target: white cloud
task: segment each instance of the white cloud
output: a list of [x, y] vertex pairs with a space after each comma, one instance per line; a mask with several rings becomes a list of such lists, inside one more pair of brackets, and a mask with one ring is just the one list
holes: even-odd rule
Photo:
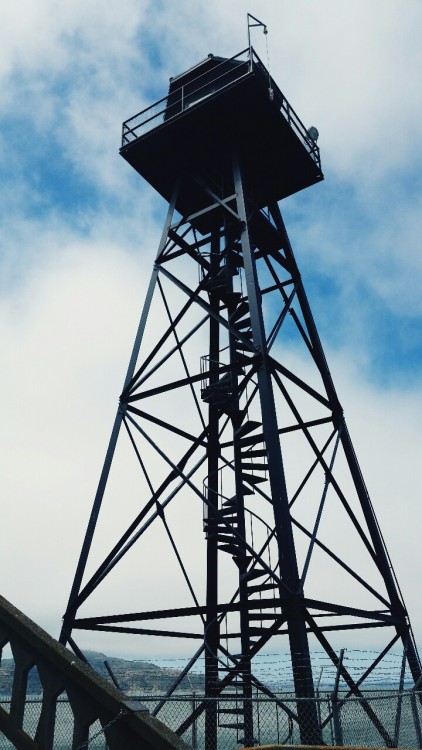
[[[2, 441], [1, 450], [3, 463], [1, 495], [8, 500], [2, 512], [4, 526], [12, 532], [2, 545], [1, 569], [15, 572], [2, 578], [2, 593], [50, 629], [63, 611], [106, 446], [136, 326], [147, 274], [140, 271], [138, 260], [114, 244], [91, 246], [70, 239], [57, 258], [51, 257], [45, 267], [32, 273], [2, 305], [2, 337], [8, 356], [3, 365]], [[418, 516], [419, 490], [411, 467], [417, 466], [421, 432], [419, 421], [421, 394], [378, 390], [364, 381], [358, 368], [353, 366], [353, 352], [328, 353], [339, 394], [345, 405], [356, 447], [395, 566], [419, 637], [422, 626], [422, 612], [415, 592], [417, 572], [414, 562], [418, 526], [408, 520]], [[102, 555], [122, 522], [123, 496], [133, 494], [126, 472], [120, 475], [119, 506], [106, 510], [109, 526], [99, 533]], [[98, 597], [100, 611], [129, 607], [133, 597], [117, 575], [116, 585]], [[166, 570], [158, 567], [145, 592], [153, 602], [157, 587], [164, 586]], [[154, 537], [146, 552], [154, 555], [158, 545]], [[134, 571], [130, 564], [123, 571], [128, 582]], [[171, 589], [176, 598], [183, 584]], [[200, 542], [200, 516], [197, 537], [194, 549]], [[116, 598], [109, 604], [110, 590]], [[140, 557], [146, 565], [145, 551]]]
[[[161, 205], [117, 154], [121, 121], [131, 115], [165, 93], [166, 80], [211, 52], [229, 56], [246, 45], [246, 10], [268, 23], [272, 74], [306, 124], [318, 125], [327, 183], [293, 229], [305, 248], [297, 253], [306, 261], [314, 251], [322, 270], [336, 278], [344, 296], [337, 303], [358, 316], [360, 283], [366, 282], [392, 312], [400, 306], [410, 317], [420, 313], [420, 185], [406, 185], [406, 177], [419, 167], [422, 113], [420, 91], [414, 73], [422, 67], [419, 34], [422, 10], [418, 2], [343, 0], [263, 2], [155, 3], [80, 1], [59, 5], [51, 0], [22, 1], [0, 9], [0, 100], [5, 116], [0, 152], [8, 181], [1, 186], [2, 237], [2, 342], [7, 355], [2, 364], [2, 497], [8, 498], [1, 517], [10, 534], [1, 548], [2, 594], [56, 632], [65, 602], [109, 434], [159, 234]], [[360, 330], [351, 339], [358, 349], [343, 349], [330, 357], [370, 490], [420, 639], [422, 615], [416, 593], [418, 571], [413, 552], [417, 547], [417, 520], [420, 484], [415, 476], [421, 438], [419, 389], [381, 391], [362, 377], [366, 358], [363, 316], [355, 325]], [[67, 213], [40, 188], [38, 195], [30, 179], [35, 151], [40, 164], [51, 142], [64, 165], [55, 191], [66, 191], [67, 173], [76, 172], [86, 190], [86, 204], [76, 217]], [[329, 206], [330, 186], [336, 179], [354, 196]], [[264, 60], [264, 40], [256, 30], [253, 41]], [[21, 127], [22, 141], [11, 138], [10, 125]], [[356, 226], [356, 211], [365, 225], [365, 230]], [[91, 188], [99, 200], [90, 202]], [[397, 497], [404, 511], [397, 512]]]
[[2, 54], [0, 71], [3, 75], [13, 73], [16, 68], [26, 73], [57, 73], [69, 65], [78, 64], [78, 60], [72, 60], [72, 49], [78, 51], [78, 42], [82, 43], [87, 52], [87, 62], [94, 62], [96, 68], [100, 62], [106, 65], [108, 55], [115, 59], [127, 60], [128, 51], [127, 45], [131, 43], [140, 23], [144, 20], [147, 2], [142, 1], [127, 0], [123, 3], [112, 2], [105, 5], [97, 0], [76, 1], [70, 4], [57, 5], [53, 0], [41, 0], [35, 5], [28, 0], [19, 0], [13, 5], [3, 5], [1, 11], [1, 42]]

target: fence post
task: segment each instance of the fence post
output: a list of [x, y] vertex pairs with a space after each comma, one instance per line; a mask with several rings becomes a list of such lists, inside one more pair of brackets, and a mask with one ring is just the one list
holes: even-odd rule
[[[192, 744], [193, 750], [197, 750], [197, 718], [195, 717], [193, 721], [192, 728]], [[196, 703], [196, 693], [197, 692], [193, 691], [192, 696], [192, 710], [194, 717], [195, 715]]]
[[332, 706], [334, 730], [334, 740], [336, 746], [343, 746], [343, 736], [338, 697], [338, 693], [340, 677], [340, 673], [343, 661], [344, 653], [344, 649], [341, 649], [337, 666], [337, 671], [335, 681], [334, 690], [331, 697], [332, 702]]
[[417, 704], [415, 692], [413, 689], [410, 694], [411, 705], [414, 724], [415, 726], [415, 731], [417, 743], [417, 748], [420, 750], [422, 747], [422, 735], [420, 722]]
[[394, 747], [398, 747], [399, 738], [400, 730], [401, 716], [402, 698], [406, 665], [407, 653], [407, 641], [403, 650], [401, 670], [400, 676], [399, 689], [399, 693], [397, 701], [396, 719], [395, 723], [394, 738]]
[[316, 690], [317, 709], [318, 721], [320, 728], [322, 723], [321, 714], [321, 703], [320, 692], [319, 690], [323, 671], [323, 667], [321, 667]]
[[326, 698], [327, 702], [327, 710], [329, 719], [329, 723], [331, 738], [331, 745], [335, 745], [334, 735], [333, 730], [333, 715], [332, 704], [330, 694], [327, 694]]

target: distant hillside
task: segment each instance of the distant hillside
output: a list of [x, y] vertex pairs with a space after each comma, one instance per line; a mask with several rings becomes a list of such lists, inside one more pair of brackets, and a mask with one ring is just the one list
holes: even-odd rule
[[[110, 681], [112, 681], [104, 663], [106, 659], [114, 676], [123, 692], [134, 694], [156, 692], [164, 693], [180, 673], [177, 669], [159, 667], [153, 663], [139, 660], [131, 661], [115, 657], [110, 657], [101, 653], [87, 651], [85, 655], [91, 665], [101, 676]], [[2, 659], [0, 666], [0, 694], [6, 695], [11, 693], [13, 679], [14, 663], [12, 659]], [[194, 675], [190, 674], [188, 678], [183, 679], [177, 690], [191, 691], [203, 689], [204, 682], [203, 675]], [[28, 675], [28, 694], [41, 694], [41, 687], [37, 671], [33, 668]]]

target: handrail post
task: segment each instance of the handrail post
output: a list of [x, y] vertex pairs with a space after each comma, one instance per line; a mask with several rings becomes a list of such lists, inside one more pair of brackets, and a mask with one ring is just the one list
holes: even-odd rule
[[192, 744], [193, 750], [197, 750], [197, 719], [195, 715], [196, 703], [196, 695], [195, 691], [193, 691], [192, 696], [192, 712], [195, 717], [192, 726]]
[[401, 719], [402, 700], [402, 696], [404, 684], [404, 680], [406, 667], [407, 651], [407, 640], [406, 642], [403, 651], [401, 670], [400, 676], [399, 689], [399, 694], [397, 700], [397, 705], [395, 725], [394, 736], [394, 747], [398, 747]]

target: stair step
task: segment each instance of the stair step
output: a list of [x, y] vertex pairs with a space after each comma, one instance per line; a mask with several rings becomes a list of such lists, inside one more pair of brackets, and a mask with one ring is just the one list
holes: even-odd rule
[[[205, 524], [206, 522], [209, 526], [213, 526], [214, 529], [220, 528], [223, 529], [227, 529], [226, 525], [217, 515], [213, 516], [209, 515], [208, 518], [203, 519]], [[231, 507], [229, 508], [221, 508], [219, 511], [220, 514], [225, 517], [230, 524], [231, 519], [235, 522], [237, 521], [237, 515], [236, 508]], [[212, 521], [214, 521], [213, 525]]]
[[237, 506], [237, 497], [236, 495], [228, 499], [223, 502], [222, 506], [227, 507], [231, 506], [229, 507]]
[[235, 327], [238, 330], [249, 329], [251, 325], [251, 319], [249, 316], [245, 318], [237, 321], [236, 320]]
[[222, 398], [222, 397], [226, 398], [231, 394], [233, 389], [231, 385], [220, 386], [216, 383], [217, 384], [207, 386], [201, 390], [201, 397], [204, 401], [208, 399], [213, 397]]
[[217, 381], [217, 385], [220, 385], [225, 384], [230, 381], [231, 383], [231, 379], [232, 375], [231, 371], [227, 371], [229, 372], [224, 373], [221, 378]]
[[256, 354], [255, 348], [253, 342], [252, 336], [250, 334], [249, 330], [242, 333], [242, 339], [235, 339], [235, 347], [236, 351], [239, 351], [245, 353]]
[[260, 443], [264, 443], [264, 436], [262, 432], [258, 434], [246, 437], [244, 437], [239, 441], [242, 448], [246, 446], [250, 446], [255, 445]]
[[215, 291], [225, 286], [225, 280], [221, 278], [215, 277], [207, 280], [203, 285], [202, 289], [208, 292], [213, 291]]
[[261, 463], [255, 462], [247, 463], [242, 460], [241, 465], [242, 469], [249, 470], [264, 470], [264, 471], [268, 470], [268, 464], [266, 463]]
[[203, 402], [211, 405], [223, 405], [228, 402], [232, 394], [231, 391], [226, 393], [219, 391], [214, 391], [210, 392], [200, 395]]
[[[214, 532], [220, 530], [224, 533], [230, 533], [229, 528], [226, 524], [221, 521], [217, 521], [214, 517], [214, 519], [207, 518], [209, 519], [204, 519], [204, 529], [206, 526], [208, 530]], [[226, 518], [231, 528], [233, 528], [235, 523], [237, 526], [237, 515], [233, 515], [233, 519], [232, 517]]]
[[243, 461], [243, 458], [264, 457], [268, 456], [267, 455], [267, 451], [264, 447], [263, 449], [250, 450], [246, 450], [242, 451], [241, 455]]
[[219, 286], [223, 286], [225, 283], [225, 269], [221, 268], [214, 276], [209, 276], [203, 281], [202, 288], [207, 291], [212, 290]]
[[241, 580], [253, 580], [260, 577], [264, 576], [268, 576], [268, 575], [267, 571], [259, 569], [254, 568], [254, 569], [247, 571], [241, 576]]
[[264, 583], [260, 585], [258, 585], [248, 586], [248, 594], [258, 593], [262, 591], [271, 590], [277, 590], [278, 592], [278, 585], [274, 582], [272, 583]]
[[238, 410], [230, 399], [227, 399], [224, 403], [220, 404], [220, 408], [222, 412], [229, 416], [232, 420], [236, 415], [238, 411]]
[[232, 306], [237, 303], [237, 301], [241, 295], [239, 292], [234, 292], [228, 291], [225, 285], [220, 286], [222, 287], [218, 287], [214, 290], [218, 293], [218, 296], [225, 308]]
[[[240, 330], [235, 326], [242, 338], [252, 342], [253, 336], [252, 330], [249, 328], [243, 331]], [[239, 339], [238, 341], [236, 338], [235, 344], [236, 346], [241, 344], [243, 342]]]
[[[266, 634], [269, 626], [265, 626], [261, 628], [252, 626], [250, 627], [249, 628], [249, 633], [250, 635], [261, 636]], [[253, 645], [253, 643], [251, 640], [251, 645]]]
[[221, 728], [225, 728], [240, 729], [244, 730], [245, 726], [244, 724], [230, 723], [223, 723], [225, 724], [219, 723], [219, 727]]
[[235, 555], [237, 556], [233, 556], [233, 560], [240, 570], [243, 568], [247, 567], [250, 563], [252, 559], [252, 557], [248, 555], [241, 556], [239, 555]]
[[[249, 365], [251, 362], [251, 358], [242, 353], [242, 352], [238, 351], [236, 354], [236, 364], [241, 367], [245, 365]], [[244, 374], [244, 369], [242, 369], [242, 374]], [[249, 353], [252, 354], [252, 352]]]
[[227, 537], [231, 541], [237, 537], [234, 537], [233, 531], [237, 531], [237, 522], [236, 525], [232, 524], [230, 524], [230, 528], [222, 524], [217, 527], [217, 534], [219, 538], [223, 536], [223, 537]]
[[262, 482], [266, 481], [265, 477], [261, 477], [250, 474], [248, 474], [242, 473], [241, 478], [242, 476], [242, 481], [243, 481], [247, 482], [253, 486]]
[[243, 709], [239, 708], [219, 708], [218, 710], [219, 714], [242, 714], [244, 713]]
[[249, 420], [239, 427], [235, 432], [235, 436], [240, 438], [248, 434], [257, 428], [262, 426], [262, 423], [253, 420]]
[[219, 510], [220, 515], [227, 517], [231, 515], [235, 517], [237, 516], [236, 512], [233, 510], [233, 506], [229, 506], [231, 507], [221, 507]]
[[245, 374], [245, 367], [250, 365], [252, 361], [253, 353], [248, 349], [248, 357], [244, 352], [238, 351], [235, 352], [237, 366], [242, 368], [242, 374]]
[[230, 523], [230, 527], [228, 527], [222, 524], [218, 525], [217, 529], [217, 533], [220, 537], [222, 535], [225, 536], [230, 536], [230, 538], [235, 538], [233, 532], [237, 530], [238, 526], [237, 521], [236, 522]]
[[250, 614], [249, 616], [249, 620], [252, 621], [267, 621], [271, 620], [273, 621], [277, 619], [277, 615], [273, 614]]
[[233, 544], [221, 544], [223, 545], [218, 545], [218, 549], [225, 552], [235, 555], [238, 551], [238, 547]]
[[253, 345], [252, 338], [249, 340], [251, 340], [252, 348], [245, 343], [241, 342], [243, 341], [237, 340], [235, 342], [235, 347], [237, 351], [249, 352], [249, 353], [253, 354]]
[[219, 533], [215, 536], [217, 537], [217, 541], [224, 544], [227, 543], [231, 545], [232, 544], [236, 544], [235, 538], [234, 536], [229, 534], [230, 533], [223, 534], [225, 533]]
[[229, 319], [230, 323], [234, 322], [240, 319], [245, 315], [249, 313], [249, 305], [247, 301], [243, 299], [230, 316]]
[[233, 273], [233, 275], [239, 275], [239, 273], [238, 269], [244, 265], [243, 260], [243, 259], [236, 256], [234, 256], [233, 260], [230, 261], [232, 265]]
[[211, 531], [210, 529], [204, 529], [208, 539], [215, 539], [219, 542], [224, 543], [236, 543], [236, 538], [233, 533], [232, 535], [226, 527], [219, 527], [216, 529]]
[[232, 390], [232, 386], [231, 377], [225, 380], [221, 379], [214, 383], [210, 384], [201, 390], [201, 395], [208, 393], [206, 392], [223, 391], [228, 391]]
[[[222, 506], [237, 506], [238, 502], [237, 499], [237, 495], [236, 495], [231, 498], [227, 500], [222, 503]], [[243, 495], [247, 495], [254, 494], [252, 490], [248, 487], [242, 484], [241, 491]]]
[[241, 301], [243, 298], [241, 293], [239, 292], [230, 292], [226, 291], [224, 295], [224, 299], [225, 305], [227, 308], [229, 302], [232, 306], [235, 305], [239, 305]]
[[236, 326], [236, 330], [239, 330], [239, 334], [240, 335], [245, 339], [249, 340], [247, 341], [252, 341], [253, 337], [253, 333], [251, 328], [246, 328], [248, 329], [240, 331], [238, 327], [239, 326]]

